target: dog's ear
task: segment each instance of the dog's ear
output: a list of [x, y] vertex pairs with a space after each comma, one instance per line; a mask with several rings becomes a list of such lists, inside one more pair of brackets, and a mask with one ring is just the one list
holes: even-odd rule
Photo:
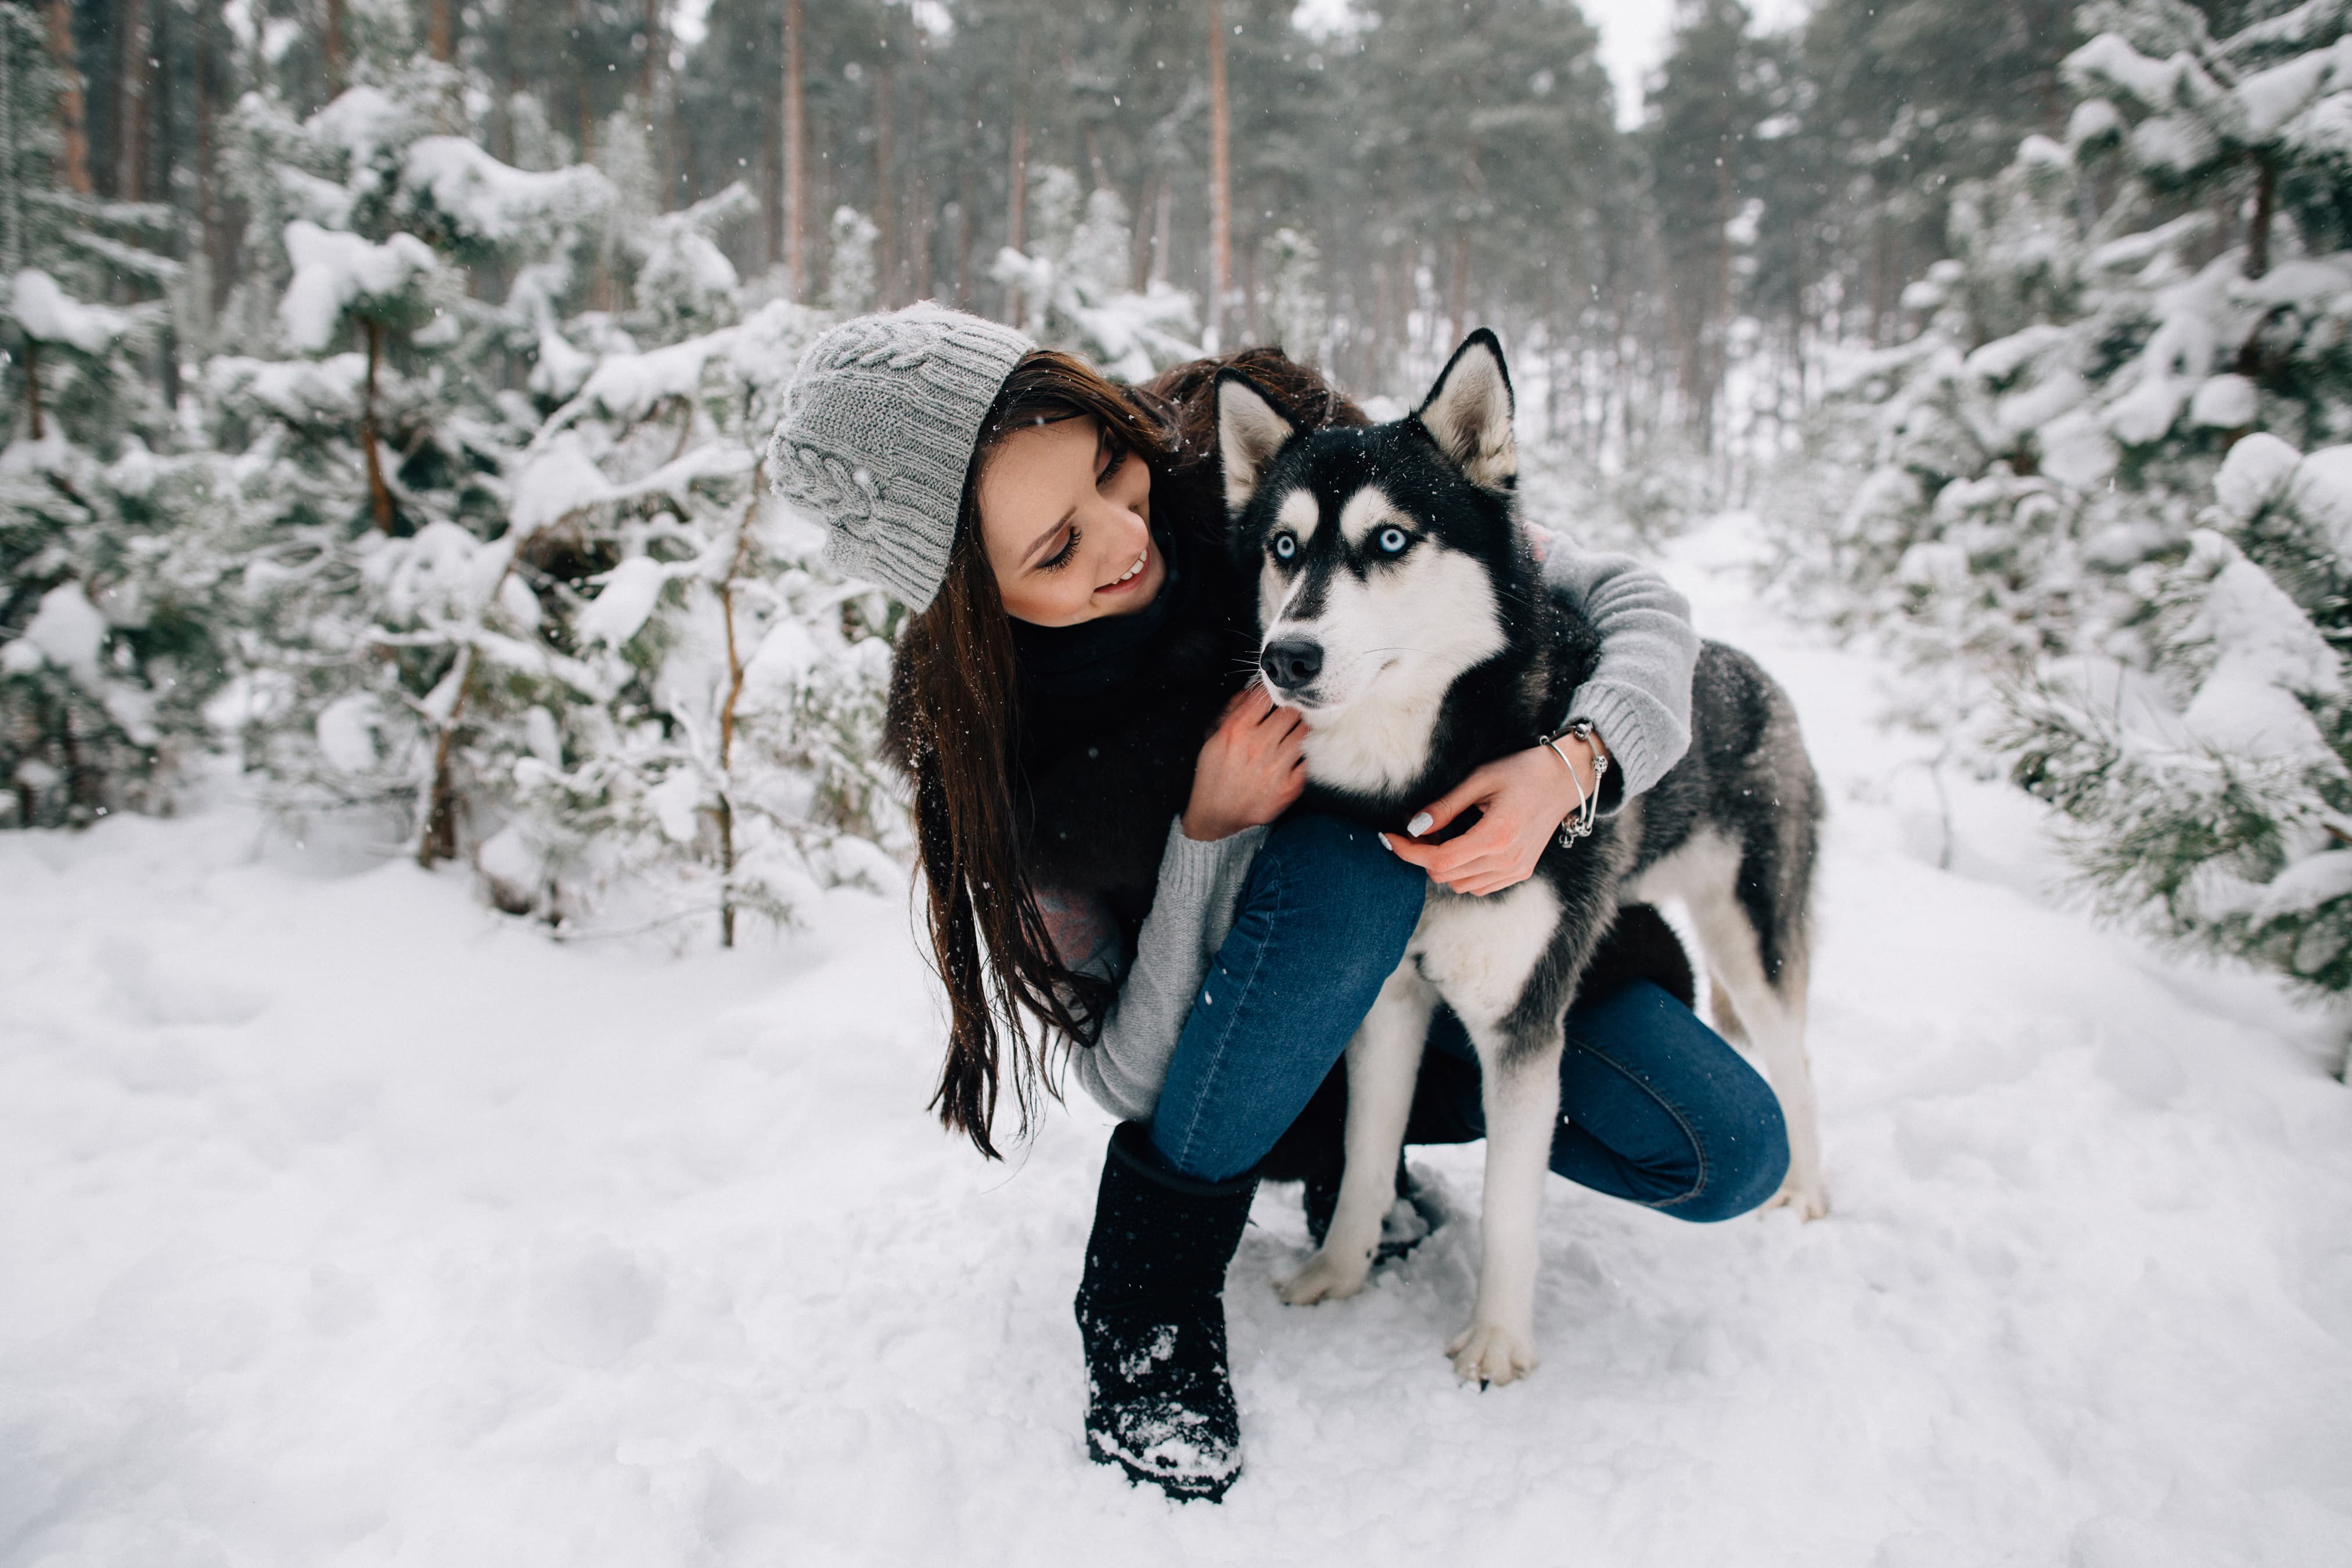
[[1271, 461], [1298, 431], [1243, 374], [1228, 369], [1220, 373], [1215, 386], [1219, 441], [1228, 515], [1237, 518], [1248, 503]]
[[1507, 491], [1515, 488], [1517, 472], [1513, 395], [1499, 342], [1492, 331], [1481, 327], [1458, 347], [1415, 416], [1434, 441], [1474, 484], [1491, 490]]

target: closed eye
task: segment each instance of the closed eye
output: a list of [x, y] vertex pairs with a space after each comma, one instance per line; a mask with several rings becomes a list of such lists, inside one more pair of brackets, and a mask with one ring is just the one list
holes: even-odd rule
[[1080, 542], [1081, 530], [1073, 523], [1064, 546], [1053, 555], [1038, 563], [1037, 570], [1048, 572], [1057, 571], [1067, 565], [1074, 557]]

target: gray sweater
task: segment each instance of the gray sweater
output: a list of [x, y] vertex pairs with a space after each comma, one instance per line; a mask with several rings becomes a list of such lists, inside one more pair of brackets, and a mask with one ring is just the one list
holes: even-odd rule
[[[1152, 905], [1129, 953], [1119, 926], [1101, 911], [1041, 889], [1038, 895], [1063, 960], [1080, 971], [1111, 980], [1120, 987], [1095, 1047], [1072, 1052], [1072, 1071], [1094, 1100], [1114, 1114], [1135, 1121], [1150, 1120], [1177, 1040], [1199, 988], [1232, 926], [1242, 886], [1267, 827], [1255, 827], [1213, 842], [1190, 840], [1171, 820]], [[1588, 719], [1607, 745], [1621, 784], [1617, 805], [1647, 789], [1679, 760], [1688, 745], [1692, 679], [1698, 647], [1685, 600], [1655, 574], [1626, 556], [1579, 552], [1553, 534], [1542, 565], [1549, 588], [1580, 609], [1601, 636], [1601, 656], [1593, 675], [1579, 689], [1563, 722]]]

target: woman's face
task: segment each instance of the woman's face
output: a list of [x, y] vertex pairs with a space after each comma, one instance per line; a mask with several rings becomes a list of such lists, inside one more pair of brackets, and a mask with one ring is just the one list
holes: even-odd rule
[[1098, 420], [1076, 417], [1016, 428], [1003, 437], [982, 468], [977, 495], [982, 541], [1006, 610], [1019, 620], [1055, 627], [1132, 612], [1150, 604], [1165, 583], [1166, 568], [1148, 528], [1150, 477], [1147, 464], [1111, 443]]

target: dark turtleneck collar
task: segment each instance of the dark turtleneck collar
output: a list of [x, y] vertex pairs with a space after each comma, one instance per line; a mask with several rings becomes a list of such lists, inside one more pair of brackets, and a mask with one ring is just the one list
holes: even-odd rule
[[1060, 699], [1096, 697], [1134, 678], [1147, 665], [1158, 638], [1194, 595], [1196, 577], [1160, 530], [1153, 529], [1152, 538], [1165, 563], [1166, 575], [1153, 601], [1131, 614], [1100, 616], [1066, 626], [1048, 627], [1013, 618], [1012, 626], [1018, 677], [1024, 694]]

